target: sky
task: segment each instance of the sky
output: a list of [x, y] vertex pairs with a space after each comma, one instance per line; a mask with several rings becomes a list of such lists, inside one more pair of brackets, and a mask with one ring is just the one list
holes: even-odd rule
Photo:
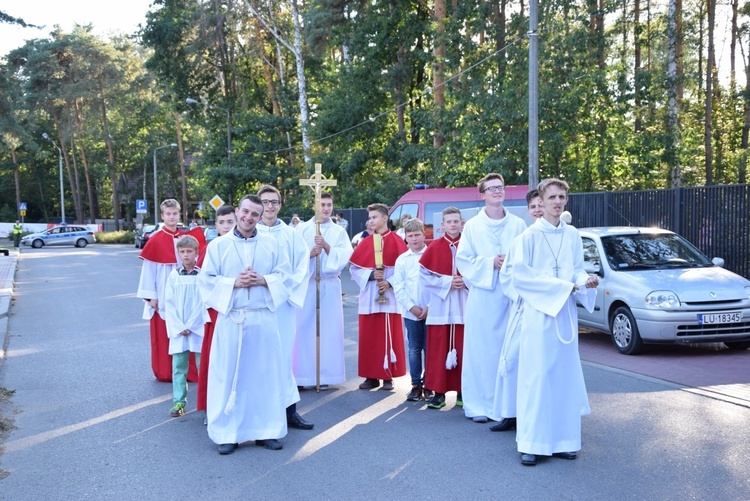
[[104, 36], [117, 33], [130, 34], [138, 30], [138, 24], [145, 24], [145, 15], [153, 0], [121, 0], [113, 3], [101, 0], [0, 0], [0, 10], [13, 17], [22, 19], [27, 23], [45, 27], [43, 29], [27, 28], [6, 24], [0, 24], [0, 56], [4, 56], [10, 51], [23, 45], [27, 39], [48, 38], [50, 32], [54, 30], [54, 25], [59, 24], [65, 32], [70, 32], [75, 24], [92, 24], [97, 35]]
[[[14, 25], [0, 24], [0, 56], [4, 56], [10, 51], [23, 45], [27, 39], [40, 38], [47, 38], [55, 24], [59, 24], [66, 32], [70, 32], [75, 24], [93, 24], [95, 34], [105, 37], [113, 33], [133, 34], [138, 28], [138, 24], [145, 24], [145, 16], [153, 0], [122, 0], [110, 3], [102, 0], [0, 0], [0, 10], [11, 16], [23, 19], [25, 22], [45, 27], [43, 29], [23, 28]], [[717, 7], [716, 45], [719, 73], [724, 84], [728, 81], [729, 63], [729, 30], [728, 7], [723, 4]], [[738, 73], [742, 74], [741, 60], [738, 66]], [[612, 16], [620, 15], [614, 12]]]

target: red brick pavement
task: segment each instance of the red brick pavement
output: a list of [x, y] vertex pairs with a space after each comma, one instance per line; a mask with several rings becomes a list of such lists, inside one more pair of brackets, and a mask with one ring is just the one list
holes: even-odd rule
[[633, 356], [620, 355], [613, 346], [610, 336], [603, 334], [580, 332], [579, 350], [582, 360], [668, 381], [695, 389], [701, 393], [750, 407], [750, 350], [734, 351], [726, 349], [722, 343], [668, 346], [656, 345], [646, 347], [645, 353]]

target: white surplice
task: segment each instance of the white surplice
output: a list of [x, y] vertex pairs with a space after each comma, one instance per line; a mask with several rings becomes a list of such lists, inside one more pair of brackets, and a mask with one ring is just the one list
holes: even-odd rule
[[[166, 325], [169, 338], [169, 354], [171, 355], [188, 351], [196, 353], [201, 352], [205, 323], [210, 322], [210, 318], [201, 298], [197, 282], [197, 275], [180, 275], [180, 269], [173, 270], [168, 277], [165, 295]], [[189, 329], [190, 334], [185, 336], [180, 333]]]
[[[575, 452], [581, 449], [581, 416], [590, 413], [590, 409], [578, 351], [578, 332], [576, 300], [589, 310], [593, 310], [596, 288], [584, 288], [588, 275], [583, 268], [583, 255], [581, 239], [576, 229], [561, 221], [557, 228], [542, 218], [536, 221], [521, 237], [520, 252], [513, 252], [508, 268], [509, 284], [523, 302], [520, 328], [513, 334], [519, 338], [517, 418], [517, 444], [519, 452], [540, 455], [550, 455], [556, 452]], [[574, 284], [579, 285], [579, 291], [572, 293]]]
[[[278, 218], [274, 226], [266, 226], [261, 220], [256, 227], [260, 233], [268, 235], [276, 239], [280, 246], [286, 253], [292, 269], [290, 297], [284, 304], [280, 305], [276, 311], [278, 323], [282, 344], [289, 366], [289, 371], [293, 376], [292, 362], [296, 333], [296, 317], [298, 309], [303, 306], [307, 292], [309, 249], [300, 232], [289, 226]], [[290, 388], [290, 393], [288, 397], [290, 404], [299, 401], [299, 395], [296, 381]]]
[[[340, 275], [352, 255], [351, 243], [344, 228], [330, 221], [321, 224], [321, 234], [330, 247], [330, 252], [323, 251], [320, 256], [320, 384], [334, 385], [345, 382], [344, 323], [341, 280]], [[297, 311], [297, 334], [294, 350], [294, 374], [298, 385], [311, 386], [316, 384], [316, 258], [310, 258], [308, 253], [306, 280], [307, 293], [303, 307]], [[315, 246], [316, 224], [314, 219], [299, 225], [297, 230], [308, 246], [311, 250]]]
[[[500, 355], [507, 325], [507, 319], [510, 301], [504, 294], [498, 279], [500, 271], [494, 268], [494, 260], [496, 256], [507, 253], [514, 238], [527, 229], [524, 221], [505, 210], [505, 217], [497, 220], [488, 217], [484, 208], [465, 224], [456, 258], [457, 267], [469, 289], [464, 318], [464, 336], [462, 382], [462, 392], [465, 415], [470, 418], [491, 415], [495, 399], [497, 374]], [[502, 391], [510, 398], [515, 398], [515, 385], [503, 383]]]
[[[217, 444], [238, 443], [249, 440], [282, 438], [287, 432], [286, 408], [288, 404], [289, 385], [294, 383], [279, 334], [276, 310], [289, 299], [292, 271], [286, 254], [272, 237], [257, 233], [251, 238], [241, 238], [233, 231], [214, 240], [208, 249], [199, 278], [201, 294], [206, 306], [217, 310], [218, 316], [211, 345], [208, 381], [207, 416], [209, 437]], [[248, 267], [263, 275], [268, 287], [234, 288], [235, 279]]]

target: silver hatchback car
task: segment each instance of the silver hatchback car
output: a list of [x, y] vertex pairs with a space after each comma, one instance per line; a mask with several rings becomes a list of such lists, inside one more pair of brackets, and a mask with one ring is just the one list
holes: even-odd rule
[[595, 307], [593, 313], [578, 305], [579, 326], [611, 334], [614, 346], [621, 353], [630, 355], [639, 353], [645, 344], [661, 344], [723, 342], [730, 349], [750, 349], [750, 281], [723, 268], [724, 261], [719, 258], [709, 259], [685, 239], [670, 231], [652, 228], [623, 227], [581, 228], [585, 270], [600, 277]]
[[29, 245], [35, 248], [40, 248], [46, 245], [73, 245], [77, 247], [86, 247], [86, 245], [95, 243], [96, 239], [93, 231], [86, 227], [73, 225], [68, 225], [64, 226], [56, 226], [40, 232], [27, 235], [22, 238], [21, 243], [25, 245]]

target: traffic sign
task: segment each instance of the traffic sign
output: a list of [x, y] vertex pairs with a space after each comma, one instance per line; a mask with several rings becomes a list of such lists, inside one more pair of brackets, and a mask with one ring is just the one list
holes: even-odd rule
[[26, 211], [27, 209], [27, 203], [25, 202], [20, 202], [19, 205], [19, 211]]
[[148, 212], [148, 201], [144, 199], [137, 199], [136, 202], [136, 213], [141, 214], [147, 214]]
[[23, 209], [20, 210], [20, 215], [21, 217], [25, 217], [27, 211]]
[[217, 210], [226, 203], [223, 200], [219, 195], [215, 195], [209, 202], [210, 205], [216, 210]]

